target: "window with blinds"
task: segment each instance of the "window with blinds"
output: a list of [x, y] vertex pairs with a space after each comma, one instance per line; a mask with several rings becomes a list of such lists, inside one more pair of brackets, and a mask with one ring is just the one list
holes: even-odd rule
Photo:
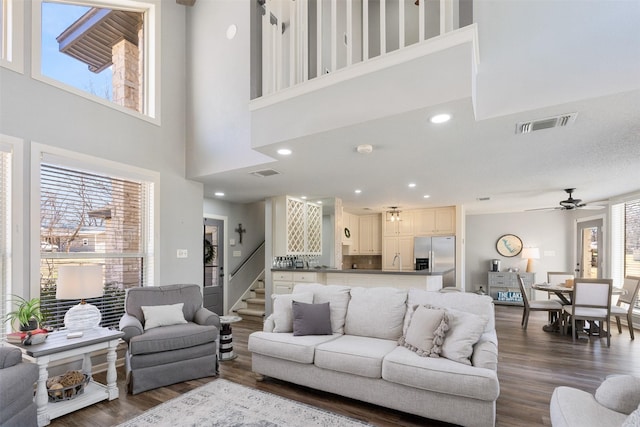
[[56, 300], [57, 272], [60, 265], [96, 264], [103, 266], [104, 280], [104, 296], [86, 300], [98, 308], [102, 315], [101, 327], [117, 327], [120, 318], [124, 312], [125, 289], [141, 286], [150, 281], [152, 258], [149, 254], [152, 221], [151, 210], [152, 184], [42, 163], [40, 174], [40, 288], [41, 306], [45, 315], [47, 327], [57, 329], [64, 326], [64, 316], [68, 309], [80, 301]]
[[[637, 199], [618, 204], [612, 206], [612, 245], [613, 251], [612, 258], [612, 276], [622, 283], [622, 279], [626, 276], [640, 276], [640, 199]], [[636, 301], [636, 308], [640, 310], [640, 304]]]
[[[6, 313], [10, 311], [9, 303], [10, 283], [10, 271], [11, 237], [10, 239], [11, 221], [11, 153], [8, 151], [4, 151], [0, 144], [0, 319], [4, 320]], [[0, 341], [3, 341], [10, 325], [4, 323], [0, 325]]]

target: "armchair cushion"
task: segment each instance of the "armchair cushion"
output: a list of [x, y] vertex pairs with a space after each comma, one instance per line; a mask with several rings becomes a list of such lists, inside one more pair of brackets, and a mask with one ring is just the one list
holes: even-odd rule
[[194, 322], [200, 325], [214, 326], [219, 329], [220, 327], [220, 323], [219, 316], [211, 311], [203, 307], [202, 307], [196, 311], [194, 318]]
[[154, 328], [187, 323], [187, 322], [182, 311], [184, 303], [175, 303], [177, 304], [165, 305], [141, 306], [145, 319], [145, 331]]
[[2, 369], [17, 365], [19, 363], [22, 361], [22, 355], [21, 351], [17, 348], [9, 347], [0, 347], [0, 369]]
[[628, 415], [638, 408], [640, 401], [640, 378], [629, 375], [616, 375], [611, 376], [604, 380], [595, 392], [595, 398], [598, 403], [612, 410]]
[[192, 347], [216, 341], [218, 334], [218, 328], [214, 326], [198, 325], [192, 322], [185, 324], [173, 325], [147, 330], [142, 334], [131, 338], [129, 345], [129, 353], [132, 355], [138, 355], [168, 351]]
[[127, 342], [129, 342], [131, 338], [135, 336], [140, 335], [144, 332], [144, 328], [141, 322], [135, 317], [129, 314], [125, 313], [121, 318], [119, 324], [119, 330], [125, 333], [125, 336], [122, 338]]

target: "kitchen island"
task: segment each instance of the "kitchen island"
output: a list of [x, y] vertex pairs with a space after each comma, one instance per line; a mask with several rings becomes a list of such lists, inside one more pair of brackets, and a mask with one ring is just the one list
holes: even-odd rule
[[362, 269], [352, 269], [340, 270], [332, 268], [272, 268], [273, 288], [275, 293], [287, 293], [291, 291], [295, 283], [320, 283], [328, 285], [341, 285], [367, 287], [381, 287], [386, 286], [404, 289], [417, 288], [432, 291], [440, 290], [450, 277], [454, 276], [455, 268], [451, 268], [443, 271], [430, 272], [425, 270], [413, 270], [397, 271]]

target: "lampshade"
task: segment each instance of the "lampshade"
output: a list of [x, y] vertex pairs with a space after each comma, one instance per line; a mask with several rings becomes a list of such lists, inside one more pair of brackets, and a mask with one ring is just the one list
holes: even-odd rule
[[94, 328], [99, 326], [101, 318], [100, 312], [95, 306], [85, 303], [84, 299], [99, 297], [103, 295], [103, 289], [104, 283], [102, 267], [98, 265], [67, 265], [58, 267], [58, 277], [56, 295], [56, 299], [80, 299], [81, 301], [78, 305], [71, 307], [65, 315], [65, 327], [70, 331], [82, 331]]
[[523, 247], [521, 254], [522, 258], [528, 259], [527, 263], [526, 272], [528, 273], [533, 271], [533, 259], [539, 259], [540, 257], [540, 253], [539, 248], [533, 247], [525, 247], [524, 249]]
[[523, 248], [521, 253], [521, 257], [525, 259], [540, 259], [540, 253], [539, 248], [533, 247], [526, 247], [524, 248]]

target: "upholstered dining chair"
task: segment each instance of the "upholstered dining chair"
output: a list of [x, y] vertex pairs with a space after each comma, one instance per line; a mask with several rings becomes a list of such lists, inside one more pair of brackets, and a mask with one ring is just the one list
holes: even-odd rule
[[521, 324], [525, 331], [527, 328], [530, 311], [547, 311], [549, 314], [554, 313], [557, 319], [559, 319], [561, 315], [563, 307], [559, 301], [551, 300], [529, 301], [528, 294], [523, 279], [518, 275], [518, 281], [523, 300], [524, 309]]
[[[551, 285], [560, 285], [565, 283], [567, 279], [573, 280], [575, 277], [574, 273], [570, 272], [547, 272], [547, 283]], [[552, 292], [548, 292], [548, 299], [551, 299]]]
[[[612, 279], [592, 279], [576, 278], [574, 282], [573, 297], [572, 304], [563, 306], [564, 330], [566, 335], [568, 324], [568, 318], [571, 318], [572, 335], [574, 343], [577, 335], [577, 330], [576, 326], [578, 321], [590, 321], [592, 324], [589, 330], [590, 337], [594, 329], [594, 322], [599, 322], [599, 335], [600, 339], [605, 333], [607, 338], [607, 347], [610, 347], [610, 318], [612, 287]], [[604, 325], [606, 322], [606, 330]]]
[[[624, 315], [627, 319], [627, 323], [629, 330], [631, 340], [634, 340], [633, 319], [633, 309], [637, 300], [638, 294], [640, 287], [640, 277], [628, 276], [624, 278], [623, 288], [626, 292], [618, 298], [616, 305], [611, 306], [611, 315], [615, 317], [619, 333], [622, 333], [620, 317]], [[626, 304], [626, 307], [620, 305], [622, 303]]]

